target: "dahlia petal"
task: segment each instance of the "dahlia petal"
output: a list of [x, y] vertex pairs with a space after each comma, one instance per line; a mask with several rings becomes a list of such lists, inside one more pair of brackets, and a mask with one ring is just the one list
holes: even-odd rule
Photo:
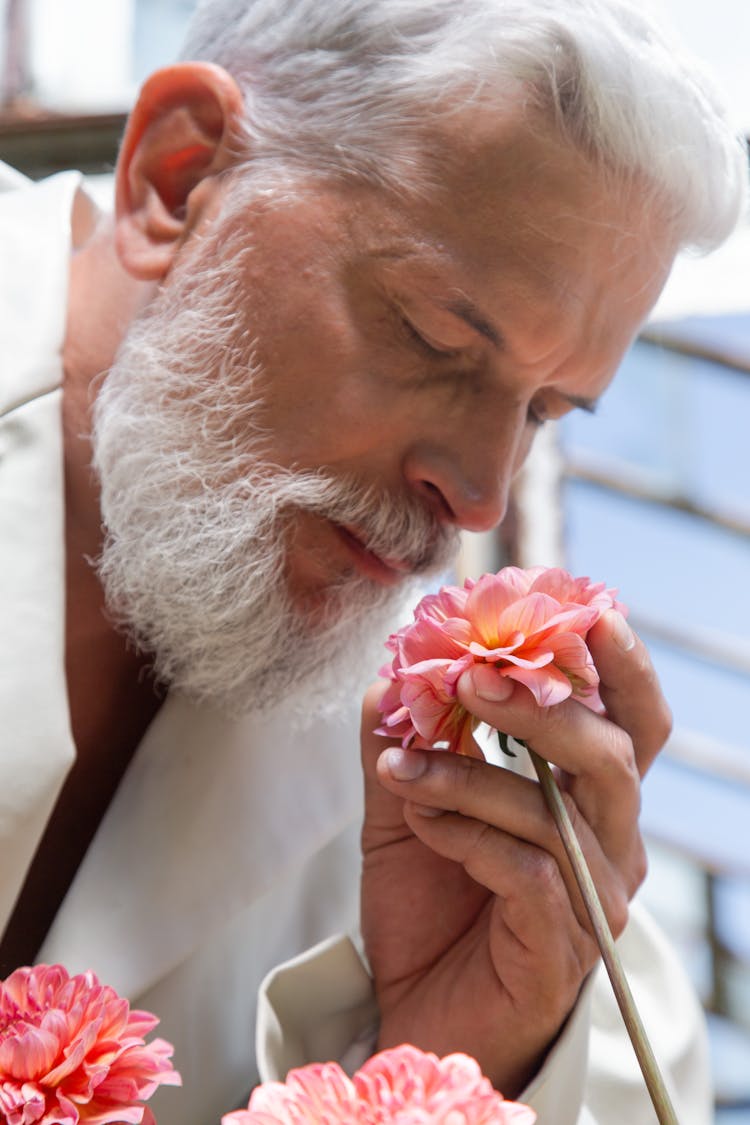
[[[272, 1111], [276, 1108], [282, 1108], [294, 1100], [294, 1093], [288, 1089], [284, 1083], [276, 1081], [270, 1081], [258, 1086], [252, 1091], [247, 1110], [257, 1113], [258, 1112]], [[222, 1121], [226, 1119], [235, 1120], [235, 1113], [226, 1114]]]
[[455, 698], [455, 692], [451, 690], [450, 684], [446, 685], [446, 677], [454, 663], [451, 659], [440, 658], [438, 659], [426, 659], [399, 671], [399, 677], [401, 700], [406, 703], [406, 693], [412, 684], [423, 680], [427, 681], [448, 700]]
[[525, 597], [530, 591], [537, 574], [546, 568], [541, 567], [531, 568], [523, 568], [511, 566], [503, 567], [497, 574], [484, 574], [475, 585], [500, 581], [506, 589], [510, 591], [516, 600]]
[[[71, 978], [61, 965], [19, 969], [0, 985], [0, 1108], [10, 1125], [79, 1125], [139, 1124], [144, 1116], [142, 1101], [160, 1085], [180, 1082], [169, 1061], [173, 1049], [161, 1039], [147, 1045], [141, 1036], [158, 1022], [146, 1012], [129, 1012], [129, 1005], [110, 988], [102, 986], [91, 971]], [[12, 1083], [15, 1076], [22, 1084]]]
[[[580, 602], [586, 600], [586, 592], [592, 587], [588, 578], [573, 578], [565, 569], [552, 567], [553, 568], [542, 568], [532, 582], [531, 589], [535, 592], [543, 592], [555, 598], [558, 602], [563, 603], [570, 601]], [[597, 585], [595, 593], [604, 588], [603, 583]]]
[[510, 666], [506, 674], [509, 678], [513, 679], [527, 687], [532, 693], [538, 705], [542, 707], [552, 706], [565, 700], [572, 694], [572, 688], [569, 679], [551, 664], [543, 669], [532, 669]]
[[544, 593], [532, 593], [506, 608], [499, 617], [496, 626], [496, 635], [498, 640], [519, 632], [528, 638], [539, 632], [560, 609], [559, 603]]
[[523, 634], [516, 633], [506, 640], [509, 642], [502, 646], [498, 646], [488, 647], [480, 642], [472, 641], [469, 646], [469, 652], [474, 656], [489, 660], [499, 660], [513, 653], [525, 640]]
[[425, 617], [431, 617], [438, 621], [454, 618], [466, 618], [466, 606], [469, 593], [467, 587], [444, 586], [437, 593], [429, 594], [422, 598], [414, 612], [415, 622]]
[[507, 580], [504, 576], [508, 568], [496, 575], [485, 575], [477, 583], [469, 595], [466, 606], [466, 615], [472, 624], [474, 633], [483, 642], [490, 646], [497, 644], [501, 635], [498, 631], [498, 622], [506, 610], [518, 604], [519, 592], [513, 581]]
[[154, 1014], [141, 1010], [131, 1010], [128, 1015], [126, 1025], [127, 1035], [142, 1039], [156, 1027], [160, 1021]]
[[221, 1125], [501, 1125], [511, 1121], [519, 1125], [532, 1125], [536, 1115], [529, 1108], [506, 1102], [493, 1088], [474, 1061], [466, 1056], [454, 1055], [442, 1060], [407, 1044], [375, 1055], [350, 1079], [334, 1064], [316, 1064], [290, 1072], [286, 1084], [268, 1083], [253, 1090], [247, 1109], [225, 1114]]
[[388, 730], [381, 733], [389, 733], [392, 728], [396, 727], [409, 720], [409, 713], [408, 708], [402, 704], [396, 707], [393, 711], [384, 715], [383, 721]]
[[567, 605], [561, 607], [548, 618], [539, 629], [528, 633], [528, 639], [530, 643], [542, 643], [547, 637], [561, 631], [578, 633], [584, 636], [599, 617], [599, 614], [595, 607], [589, 606]]
[[140, 1125], [143, 1118], [145, 1106], [132, 1104], [127, 1105], [115, 1104], [98, 1105], [96, 1101], [92, 1101], [83, 1108], [80, 1114], [81, 1125], [120, 1125]]
[[470, 636], [470, 627], [468, 622], [455, 619], [439, 622], [427, 617], [416, 623], [400, 640], [399, 651], [402, 665], [411, 665], [429, 658], [456, 659], [464, 653]]
[[496, 664], [500, 666], [509, 665], [532, 669], [544, 667], [553, 662], [553, 655], [550, 649], [546, 648], [539, 651], [529, 650], [525, 656], [519, 655], [517, 651], [504, 653], [500, 650], [484, 650], [484, 652], [477, 652], [475, 656], [481, 656], [486, 663]]
[[476, 662], [470, 653], [467, 652], [460, 658], [451, 662], [444, 674], [444, 679], [446, 690], [452, 698], [457, 697], [457, 683], [464, 671], [474, 666]]
[[599, 682], [599, 677], [591, 655], [583, 639], [576, 634], [565, 634], [549, 638], [548, 643], [554, 655], [555, 666], [566, 675], [571, 682], [575, 694], [580, 691], [585, 694], [586, 689], [597, 686]]
[[35, 1083], [24, 1083], [20, 1085], [3, 1081], [0, 1085], [0, 1116], [10, 1125], [32, 1125], [42, 1118], [46, 1105], [44, 1094]]
[[476, 724], [472, 716], [467, 714], [465, 721], [462, 724], [459, 733], [458, 738], [454, 740], [450, 747], [452, 751], [464, 756], [475, 758], [482, 760], [484, 759], [484, 755], [474, 737], [474, 732], [476, 728]]
[[381, 713], [386, 714], [390, 713], [397, 709], [400, 704], [400, 683], [394, 678], [387, 685], [379, 699], [377, 706]]
[[54, 1033], [27, 1023], [22, 1023], [15, 1036], [0, 1043], [0, 1074], [20, 1080], [33, 1079], [44, 1076], [56, 1060], [61, 1047], [59, 1039]]
[[428, 741], [440, 741], [454, 720], [454, 712], [465, 713], [455, 697], [455, 688], [452, 692], [445, 686], [444, 673], [444, 662], [424, 662], [422, 670], [409, 678], [402, 686], [402, 697], [405, 704], [409, 709], [412, 722], [417, 732]]

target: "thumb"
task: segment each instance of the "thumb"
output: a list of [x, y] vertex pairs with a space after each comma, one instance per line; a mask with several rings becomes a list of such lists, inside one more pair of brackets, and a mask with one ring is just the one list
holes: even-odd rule
[[378, 704], [388, 684], [381, 680], [370, 687], [364, 697], [361, 727], [361, 746], [362, 762], [365, 780], [365, 823], [363, 833], [363, 848], [365, 852], [389, 842], [404, 835], [403, 799], [388, 792], [378, 778], [377, 762], [384, 750], [394, 746], [394, 739], [373, 733], [382, 724], [382, 716]]

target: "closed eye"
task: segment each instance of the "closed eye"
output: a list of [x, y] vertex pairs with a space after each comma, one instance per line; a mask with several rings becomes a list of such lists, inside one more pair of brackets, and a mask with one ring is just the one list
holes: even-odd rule
[[415, 345], [422, 353], [434, 358], [455, 358], [461, 354], [460, 349], [443, 347], [427, 338], [401, 311], [397, 309], [399, 324], [403, 334], [411, 344]]
[[527, 419], [529, 424], [540, 427], [547, 421], [556, 421], [573, 411], [579, 409], [591, 414], [595, 412], [597, 405], [597, 401], [577, 396], [573, 396], [550, 390], [541, 395], [535, 396], [530, 402], [527, 411]]

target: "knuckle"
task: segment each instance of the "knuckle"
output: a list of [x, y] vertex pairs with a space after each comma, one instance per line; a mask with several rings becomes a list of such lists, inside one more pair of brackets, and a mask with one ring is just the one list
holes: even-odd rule
[[632, 650], [632, 666], [633, 674], [644, 680], [648, 684], [658, 686], [658, 680], [655, 669], [648, 650], [645, 644], [639, 639], [637, 643]]
[[639, 834], [633, 849], [633, 853], [630, 865], [629, 875], [627, 887], [628, 897], [632, 898], [644, 882], [648, 873], [648, 858], [644, 842]]
[[621, 778], [621, 784], [640, 789], [640, 777], [635, 747], [632, 739], [616, 727], [617, 733], [622, 736], [613, 741], [607, 763], [609, 772], [619, 774]]
[[661, 696], [660, 705], [656, 710], [654, 718], [654, 729], [655, 735], [659, 740], [659, 744], [663, 745], [667, 740], [671, 734], [673, 729], [673, 715], [671, 710], [665, 699]]
[[524, 864], [525, 870], [524, 874], [529, 880], [535, 896], [543, 902], [558, 902], [561, 896], [562, 878], [558, 864], [554, 857], [548, 852], [540, 848], [530, 847], [526, 850]]
[[612, 724], [603, 731], [598, 741], [596, 753], [596, 772], [609, 779], [612, 783], [629, 791], [638, 790], [640, 786], [640, 775], [636, 750], [633, 740], [622, 728]]
[[465, 852], [461, 862], [468, 873], [482, 881], [488, 861], [494, 852], [494, 841], [495, 831], [491, 826], [481, 822], [477, 822], [468, 842]]
[[612, 934], [615, 939], [619, 937], [625, 929], [629, 918], [629, 907], [627, 895], [623, 892], [613, 894], [609, 904], [607, 914], [608, 920]]
[[627, 689], [631, 691], [636, 684], [639, 692], [650, 695], [656, 701], [663, 702], [663, 695], [659, 678], [646, 646], [639, 640], [630, 655], [631, 659], [629, 667], [626, 673], [627, 681], [631, 686]]
[[458, 798], [458, 804], [461, 811], [470, 811], [474, 804], [474, 797], [479, 795], [483, 792], [486, 781], [486, 767], [485, 763], [476, 759], [458, 755], [450, 755], [451, 771], [446, 783], [453, 792], [453, 796]]
[[580, 979], [586, 976], [596, 964], [599, 958], [600, 952], [598, 944], [594, 936], [581, 928], [574, 946], [578, 974]]
[[551, 706], [538, 706], [530, 695], [529, 700], [513, 734], [524, 741], [544, 757], [546, 747], [552, 747], [567, 740], [570, 736], [571, 721], [575, 718], [571, 711], [571, 704], [567, 700]]

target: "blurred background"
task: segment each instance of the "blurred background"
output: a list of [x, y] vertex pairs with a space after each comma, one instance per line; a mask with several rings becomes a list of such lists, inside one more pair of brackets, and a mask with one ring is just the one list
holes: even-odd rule
[[[744, 721], [750, 692], [750, 229], [744, 224], [725, 248], [708, 258], [680, 260], [650, 323], [631, 351], [596, 417], [576, 416], [544, 429], [528, 467], [517, 483], [511, 515], [496, 535], [467, 537], [462, 566], [473, 574], [513, 561], [522, 565], [561, 563], [573, 571], [618, 586], [635, 626], [648, 642], [674, 712], [675, 732], [644, 786], [643, 824], [650, 852], [650, 873], [642, 896], [672, 937], [708, 1012], [716, 1088], [716, 1123], [750, 1124], [750, 735]], [[193, 0], [0, 0], [0, 158], [36, 178], [73, 166], [86, 172], [99, 199], [107, 201], [119, 136], [141, 78], [175, 56]], [[744, 0], [640, 0], [678, 34], [724, 90], [739, 129], [750, 135], [750, 5]]]

